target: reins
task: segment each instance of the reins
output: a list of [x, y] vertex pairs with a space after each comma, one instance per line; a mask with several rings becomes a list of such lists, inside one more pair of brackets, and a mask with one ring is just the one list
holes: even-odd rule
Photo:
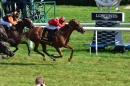
[[68, 24], [72, 30], [74, 30], [71, 25]]
[[68, 24], [65, 25], [61, 28], [59, 28], [61, 29], [54, 34], [58, 35], [66, 26], [68, 26], [73, 30], [72, 26]]

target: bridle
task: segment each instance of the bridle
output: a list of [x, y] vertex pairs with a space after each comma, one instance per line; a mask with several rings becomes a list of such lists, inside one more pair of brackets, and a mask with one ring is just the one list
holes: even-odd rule
[[[74, 23], [76, 27], [77, 26], [78, 26], [78, 30], [77, 28], [78, 32], [81, 32], [81, 29], [79, 27], [80, 26]], [[69, 24], [68, 24], [71, 29], [74, 30], [74, 28], [71, 28], [73, 27]]]
[[24, 21], [22, 18], [23, 25], [25, 26], [29, 26], [26, 28], [33, 29], [33, 27], [31, 23], [33, 22], [26, 19], [29, 23], [30, 26], [26, 25], [24, 22], [25, 18]]

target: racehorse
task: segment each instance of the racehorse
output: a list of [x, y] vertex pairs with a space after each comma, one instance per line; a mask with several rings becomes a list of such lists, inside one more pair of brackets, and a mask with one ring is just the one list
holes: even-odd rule
[[[68, 44], [70, 37], [71, 33], [75, 30], [77, 30], [77, 31], [82, 33], [83, 34], [85, 32], [83, 28], [77, 20], [73, 19], [71, 20], [70, 20], [68, 24], [67, 24], [63, 27], [57, 31], [52, 42], [52, 43], [44, 41], [45, 40], [41, 40], [42, 34], [43, 31], [44, 33], [44, 28], [42, 27], [36, 27], [32, 29], [28, 32], [26, 36], [34, 43], [34, 51], [43, 56], [43, 60], [46, 60], [45, 55], [41, 52], [38, 50], [39, 43], [40, 44], [42, 45], [42, 49], [44, 53], [52, 59], [54, 60], [52, 61], [56, 61], [55, 57], [56, 58], [61, 58], [63, 56], [62, 52], [60, 48], [63, 47], [71, 49], [71, 54], [69, 59], [67, 60], [70, 62], [73, 56], [74, 48], [69, 45]], [[55, 56], [48, 53], [46, 49], [46, 45], [48, 45], [52, 46], [56, 49], [59, 54], [59, 56]]]
[[9, 28], [8, 29], [7, 33], [9, 38], [8, 37], [7, 42], [11, 45], [9, 46], [15, 47], [15, 50], [13, 52], [15, 53], [18, 49], [18, 44], [26, 44], [26, 45], [28, 49], [28, 54], [30, 57], [30, 50], [28, 42], [27, 42], [24, 40], [21, 39], [24, 38], [24, 35], [22, 35], [24, 27], [25, 28], [26, 27], [30, 29], [34, 28], [34, 25], [30, 18], [23, 18], [23, 19], [19, 21], [16, 25], [14, 25]]
[[0, 54], [2, 57], [3, 58], [4, 58], [3, 54], [7, 54], [5, 55], [12, 57], [14, 55], [13, 51], [11, 51], [7, 44], [3, 41], [0, 41]]

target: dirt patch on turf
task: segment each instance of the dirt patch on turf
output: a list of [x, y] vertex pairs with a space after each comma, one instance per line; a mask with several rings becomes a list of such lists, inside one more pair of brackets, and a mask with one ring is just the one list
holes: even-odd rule
[[130, 9], [130, 4], [129, 6], [127, 6], [123, 9]]

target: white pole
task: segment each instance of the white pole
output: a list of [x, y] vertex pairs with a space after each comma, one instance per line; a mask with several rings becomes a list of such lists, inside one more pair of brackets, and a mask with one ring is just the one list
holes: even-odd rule
[[30, 41], [30, 48], [33, 48], [33, 43], [34, 42]]
[[95, 46], [96, 50], [96, 55], [98, 55], [98, 47], [97, 36], [97, 30], [95, 31], [95, 35], [96, 39], [95, 37], [96, 43], [96, 48]]

